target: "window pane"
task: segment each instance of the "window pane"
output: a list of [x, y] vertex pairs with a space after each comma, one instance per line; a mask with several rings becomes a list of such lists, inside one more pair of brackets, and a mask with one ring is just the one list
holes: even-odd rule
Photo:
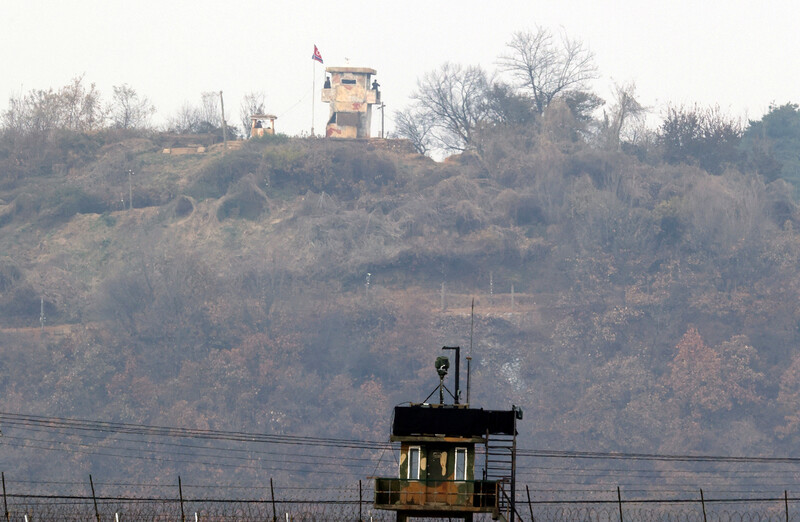
[[456, 448], [455, 473], [455, 480], [466, 480], [467, 475], [466, 470], [466, 462], [467, 452], [465, 448]]
[[408, 479], [419, 479], [419, 468], [420, 448], [409, 448], [409, 470]]
[[353, 126], [357, 127], [360, 121], [360, 117], [359, 113], [339, 112], [335, 113], [336, 117], [336, 121], [337, 125], [342, 126]]

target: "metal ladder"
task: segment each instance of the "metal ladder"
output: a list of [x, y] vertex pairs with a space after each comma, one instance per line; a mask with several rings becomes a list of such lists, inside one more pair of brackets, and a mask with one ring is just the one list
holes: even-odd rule
[[497, 514], [502, 521], [511, 520], [511, 512], [513, 508], [511, 502], [514, 486], [514, 475], [515, 469], [514, 454], [516, 447], [514, 436], [495, 435], [490, 438], [487, 434], [485, 453], [484, 479], [498, 481], [497, 500]]

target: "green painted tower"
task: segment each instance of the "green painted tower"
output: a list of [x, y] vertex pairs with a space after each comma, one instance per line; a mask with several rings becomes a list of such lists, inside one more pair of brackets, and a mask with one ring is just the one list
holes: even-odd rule
[[436, 364], [441, 383], [428, 399], [439, 390], [440, 404], [421, 403], [395, 407], [391, 432], [391, 442], [400, 442], [399, 469], [397, 478], [375, 478], [375, 508], [396, 511], [398, 522], [404, 522], [409, 518], [459, 518], [471, 522], [475, 513], [492, 513], [492, 518], [514, 521], [516, 515], [514, 506], [516, 454], [516, 422], [522, 418], [522, 411], [514, 406], [509, 410], [489, 410], [470, 408], [468, 404], [459, 404], [458, 370], [455, 377], [456, 381], [452, 404], [444, 404], [444, 379], [449, 365], [444, 357], [438, 357]]

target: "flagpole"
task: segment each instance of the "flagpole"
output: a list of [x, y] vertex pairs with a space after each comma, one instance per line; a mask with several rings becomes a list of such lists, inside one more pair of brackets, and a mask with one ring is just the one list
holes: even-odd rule
[[311, 133], [311, 137], [314, 138], [314, 128], [315, 106], [315, 79], [316, 73], [315, 75], [316, 60], [312, 59], [312, 110]]

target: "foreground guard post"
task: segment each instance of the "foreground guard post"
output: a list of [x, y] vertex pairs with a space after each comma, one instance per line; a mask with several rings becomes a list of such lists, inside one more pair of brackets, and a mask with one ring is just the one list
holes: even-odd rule
[[[443, 383], [449, 367], [448, 357], [439, 356], [435, 364], [440, 379], [439, 384], [423, 403], [395, 407], [390, 441], [400, 442], [399, 478], [375, 478], [375, 509], [397, 511], [397, 522], [404, 522], [410, 518], [459, 518], [471, 522], [475, 513], [491, 513], [493, 519], [515, 521], [514, 495], [515, 491], [516, 421], [522, 418], [522, 410], [514, 406], [509, 410], [489, 410], [470, 408], [470, 404], [459, 404], [458, 371], [455, 376], [454, 394]], [[444, 347], [445, 350], [455, 350], [456, 360], [461, 356], [458, 347]], [[427, 402], [435, 394], [439, 395], [439, 404]], [[445, 404], [445, 390], [452, 400], [452, 404]], [[476, 447], [484, 449], [476, 454]]]

